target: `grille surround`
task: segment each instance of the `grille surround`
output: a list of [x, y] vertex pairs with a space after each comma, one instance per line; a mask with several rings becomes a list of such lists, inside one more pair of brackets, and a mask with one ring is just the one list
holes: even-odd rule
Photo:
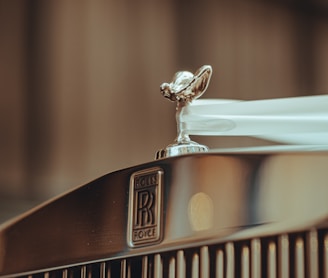
[[73, 277], [79, 277], [84, 278], [93, 277], [108, 278], [112, 277], [131, 278], [148, 278], [175, 277], [208, 278], [212, 277], [221, 278], [229, 278], [238, 277], [242, 278], [277, 277], [283, 278], [292, 277], [309, 277], [313, 278], [320, 277], [328, 277], [328, 229], [324, 228], [314, 229], [259, 238], [245, 239], [183, 249], [178, 249], [165, 252], [104, 261], [95, 263], [88, 263], [77, 266], [36, 273], [28, 275], [29, 278], [38, 277], [51, 278], [60, 277], [64, 278]]
[[[288, 270], [289, 275], [301, 277], [316, 277], [322, 273], [327, 273], [327, 239], [320, 233], [327, 228], [328, 205], [326, 200], [328, 173], [328, 153], [303, 153], [210, 154], [192, 155], [161, 160], [114, 172], [56, 198], [11, 221], [0, 227], [0, 277], [33, 276], [62, 277], [99, 275], [104, 272], [109, 273], [104, 266], [109, 266], [114, 276], [128, 277], [140, 272], [141, 277], [190, 277], [216, 277], [263, 277], [264, 272], [270, 277], [279, 276], [282, 270], [294, 265], [311, 264], [303, 269]], [[138, 247], [132, 247], [128, 245], [127, 235], [130, 180], [134, 173], [155, 168], [163, 169], [163, 238], [161, 242]], [[289, 237], [289, 244], [295, 244], [298, 249], [278, 258], [279, 251], [286, 241], [285, 237]], [[188, 211], [191, 202], [199, 192], [204, 197], [199, 200], [211, 203], [192, 204], [192, 210]], [[285, 266], [276, 268], [285, 262], [284, 256], [295, 258]], [[205, 211], [209, 212], [206, 222], [198, 221]], [[194, 230], [195, 223], [203, 223]], [[194, 255], [190, 255], [191, 250], [198, 250]], [[263, 253], [263, 249], [268, 249], [270, 253]], [[312, 250], [309, 255], [305, 255], [308, 250]], [[317, 268], [310, 265], [319, 264]], [[221, 266], [217, 270], [214, 265]], [[262, 257], [268, 262], [264, 263]]]

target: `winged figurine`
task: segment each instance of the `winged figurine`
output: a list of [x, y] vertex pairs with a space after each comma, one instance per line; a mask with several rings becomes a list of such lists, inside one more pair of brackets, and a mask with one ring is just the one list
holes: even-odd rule
[[190, 140], [188, 133], [185, 129], [185, 124], [181, 120], [181, 115], [184, 108], [189, 107], [192, 100], [199, 98], [206, 91], [212, 74], [212, 67], [208, 65], [204, 65], [197, 70], [194, 74], [187, 71], [180, 71], [175, 74], [171, 83], [163, 83], [160, 87], [160, 91], [163, 96], [176, 103], [177, 136], [173, 144], [171, 144], [164, 149], [157, 152], [156, 158], [160, 158], [178, 155], [191, 152], [204, 152], [208, 151], [207, 146], [199, 144]]
[[208, 65], [204, 65], [195, 72], [194, 74], [190, 72], [186, 71], [181, 71], [176, 73], [171, 83], [164, 83], [160, 86], [160, 90], [163, 96], [168, 99], [175, 102], [189, 102], [200, 97], [206, 90], [208, 86], [212, 73], [212, 67]]

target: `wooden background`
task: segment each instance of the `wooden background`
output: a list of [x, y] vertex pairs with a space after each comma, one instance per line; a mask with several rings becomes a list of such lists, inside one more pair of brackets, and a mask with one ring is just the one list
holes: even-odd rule
[[[258, 0], [201, 1], [187, 0], [172, 1], [98, 0], [83, 1], [63, 0], [36, 1], [0, 0], [0, 90], [1, 94], [0, 111], [0, 222], [41, 201], [115, 170], [152, 160], [157, 149], [164, 147], [173, 141], [175, 134], [174, 106], [159, 95], [159, 85], [170, 80], [177, 70], [194, 71], [203, 64], [211, 64], [214, 70], [212, 80], [205, 97], [214, 98], [259, 99], [328, 93], [328, 6], [326, 1]], [[212, 139], [199, 139], [216, 147], [232, 144], [254, 144], [248, 138], [227, 140], [226, 138]]]

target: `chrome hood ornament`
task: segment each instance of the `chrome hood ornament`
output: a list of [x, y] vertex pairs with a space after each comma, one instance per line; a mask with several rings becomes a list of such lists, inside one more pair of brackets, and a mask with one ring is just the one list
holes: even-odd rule
[[208, 151], [208, 147], [197, 143], [190, 140], [189, 134], [187, 133], [181, 120], [181, 112], [188, 107], [193, 100], [198, 98], [203, 95], [207, 88], [212, 74], [212, 67], [208, 65], [204, 65], [193, 74], [193, 73], [186, 71], [180, 71], [175, 74], [171, 83], [164, 83], [160, 86], [160, 90], [163, 96], [173, 102], [176, 102], [176, 112], [177, 132], [177, 136], [174, 143], [157, 152], [156, 159], [184, 154], [199, 152], [204, 152]]
[[169, 145], [164, 149], [157, 152], [156, 158], [160, 158], [200, 152], [207, 152], [208, 148], [190, 140], [189, 135], [222, 136], [250, 136], [285, 144], [315, 146], [321, 145], [326, 147], [328, 140], [328, 95], [321, 95], [246, 101], [223, 99], [197, 99], [204, 93], [208, 86], [212, 73], [212, 66], [204, 65], [193, 74], [187, 71], [177, 72], [171, 83], [164, 83], [159, 87], [163, 96], [176, 103], [177, 137], [173, 144]]

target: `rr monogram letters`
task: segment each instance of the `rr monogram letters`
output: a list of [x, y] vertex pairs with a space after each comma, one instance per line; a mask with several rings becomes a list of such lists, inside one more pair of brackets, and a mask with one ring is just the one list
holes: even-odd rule
[[128, 235], [128, 242], [131, 247], [139, 246], [147, 244], [159, 242], [162, 236], [161, 227], [162, 207], [161, 203], [162, 199], [163, 170], [157, 167], [136, 172], [131, 176], [130, 183], [130, 195], [129, 212]]
[[154, 193], [147, 190], [143, 191], [138, 191], [137, 194], [137, 205], [136, 222], [136, 226], [140, 226], [142, 227], [150, 225], [154, 225], [155, 221], [154, 207], [155, 203], [155, 193]]

